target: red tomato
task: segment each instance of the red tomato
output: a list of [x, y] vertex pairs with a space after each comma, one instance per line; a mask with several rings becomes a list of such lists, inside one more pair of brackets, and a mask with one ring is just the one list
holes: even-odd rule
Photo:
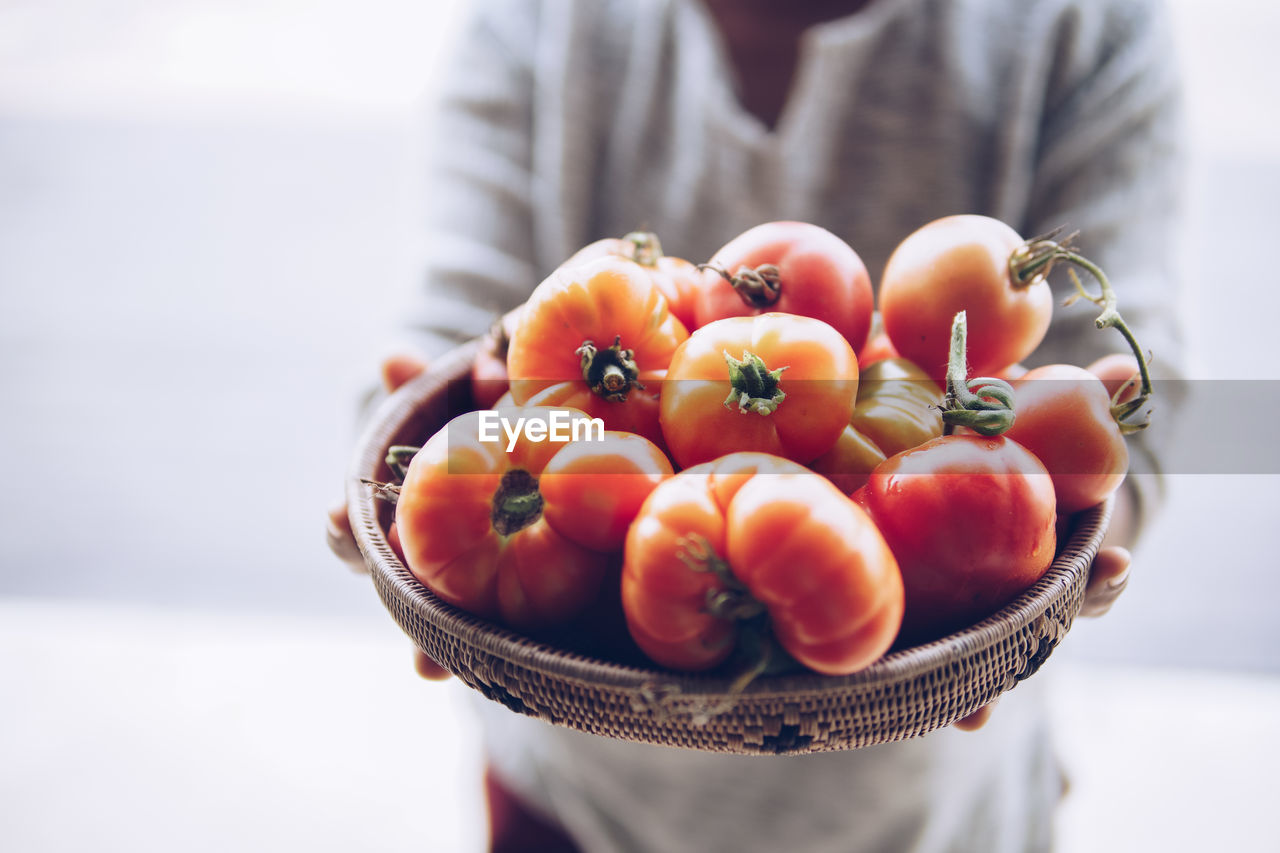
[[710, 260], [694, 307], [695, 328], [723, 318], [773, 312], [796, 314], [821, 319], [835, 328], [857, 352], [865, 345], [872, 320], [873, 296], [869, 275], [860, 257], [845, 241], [819, 226], [801, 222], [782, 221], [755, 226], [727, 243]]
[[769, 630], [788, 653], [802, 664], [823, 674], [846, 674], [865, 667], [883, 655], [896, 636], [902, 613], [902, 584], [891, 552], [864, 512], [821, 477], [781, 458], [740, 452], [688, 470], [660, 484], [645, 503], [627, 538], [622, 579], [622, 599], [629, 629], [640, 648], [656, 662], [677, 669], [705, 669], [723, 662], [731, 654], [743, 630]]
[[473, 401], [477, 409], [494, 408], [497, 402], [508, 390], [508, 380], [506, 360], [510, 337], [516, 322], [515, 313], [509, 313], [496, 322], [482, 338], [480, 348], [473, 362], [470, 376]]
[[[408, 569], [422, 583], [445, 600], [468, 611], [518, 627], [541, 627], [564, 623], [592, 602], [610, 565], [610, 556], [600, 548], [615, 548], [647, 490], [671, 471], [657, 450], [636, 450], [637, 436], [613, 436], [570, 443], [557, 440], [557, 424], [589, 426], [582, 412], [527, 406], [495, 412], [470, 412], [454, 419], [432, 437], [410, 462], [396, 506], [396, 526]], [[616, 500], [600, 501], [591, 484], [595, 475], [630, 479]], [[544, 438], [519, 424], [541, 422]], [[549, 468], [552, 473], [550, 493], [539, 482]], [[566, 450], [571, 454], [562, 464], [555, 460]], [[504, 418], [507, 428], [492, 422]]]
[[1013, 382], [1016, 398], [1016, 416], [1013, 426], [1003, 435], [1018, 442], [1035, 454], [1053, 477], [1059, 514], [1066, 515], [1098, 504], [1117, 489], [1126, 476], [1129, 458], [1126, 441], [1111, 413], [1110, 398], [1102, 381], [1088, 370], [1070, 365], [1059, 364], [1034, 368]]
[[814, 318], [790, 314], [771, 313], [754, 316], [725, 318], [697, 329], [673, 356], [661, 397], [661, 425], [666, 444], [678, 465], [684, 468], [734, 451], [757, 451], [779, 455], [798, 462], [809, 462], [831, 448], [851, 418], [858, 386], [857, 358], [847, 341], [831, 326]]
[[893, 252], [884, 271], [879, 291], [880, 309], [885, 329], [896, 350], [941, 382], [946, 370], [953, 318], [960, 311], [967, 312], [969, 332], [967, 357], [970, 376], [984, 376], [1023, 360], [1035, 350], [1048, 330], [1054, 300], [1047, 281], [1040, 275], [1023, 284], [1010, 273], [1011, 257], [1026, 243], [1009, 225], [982, 215], [955, 215], [932, 221], [906, 237]]
[[872, 472], [868, 483], [854, 496], [869, 513], [893, 551], [902, 573], [907, 598], [902, 634], [911, 639], [934, 638], [987, 617], [1036, 582], [1051, 565], [1055, 552], [1055, 495], [1047, 470], [1031, 452], [1006, 437], [944, 436], [889, 458]]
[[640, 265], [617, 258], [600, 258], [579, 266], [557, 270], [534, 290], [521, 313], [507, 353], [512, 398], [521, 405], [571, 406], [603, 420], [607, 429], [634, 432], [656, 441], [662, 441], [658, 420], [658, 393], [674, 350], [688, 337], [684, 326], [669, 312], [666, 300]]

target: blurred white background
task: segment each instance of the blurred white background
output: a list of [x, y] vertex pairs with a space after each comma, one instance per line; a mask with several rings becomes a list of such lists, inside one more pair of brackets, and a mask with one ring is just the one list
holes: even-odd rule
[[[408, 647], [367, 582], [339, 565], [322, 542], [323, 512], [340, 497], [357, 398], [375, 375], [397, 301], [417, 282], [424, 103], [462, 2], [244, 0], [0, 0], [0, 430], [0, 839], [20, 853], [83, 850], [477, 850], [483, 835], [475, 735], [459, 685], [427, 686], [412, 676]], [[1107, 619], [1078, 625], [1044, 673], [1060, 695], [1061, 736], [1077, 781], [1061, 829], [1065, 851], [1257, 849], [1270, 837], [1268, 772], [1280, 763], [1280, 642], [1273, 532], [1280, 476], [1183, 474], [1171, 477], [1171, 504], [1140, 553], [1129, 592]], [[1280, 118], [1273, 109], [1280, 11], [1265, 2], [1175, 0], [1194, 147], [1189, 264], [1198, 377], [1280, 379], [1271, 325], [1280, 313], [1280, 288], [1265, 254], [1274, 241], [1280, 180]]]

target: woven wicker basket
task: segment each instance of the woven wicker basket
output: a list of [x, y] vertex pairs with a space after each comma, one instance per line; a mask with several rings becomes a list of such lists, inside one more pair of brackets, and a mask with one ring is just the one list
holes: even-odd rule
[[359, 444], [349, 477], [348, 496], [352, 525], [379, 594], [394, 619], [419, 648], [474, 689], [515, 711], [590, 733], [635, 741], [728, 753], [779, 754], [851, 749], [923, 735], [968, 715], [1035, 673], [1066, 633], [1081, 606], [1088, 569], [1110, 518], [1110, 502], [1079, 515], [1053, 568], [1032, 588], [987, 620], [937, 641], [891, 652], [869, 668], [847, 677], [794, 674], [759, 677], [740, 694], [729, 695], [730, 675], [681, 674], [646, 665], [643, 661], [620, 663], [512, 632], [459, 610], [437, 598], [409, 573], [386, 542], [393, 507], [375, 497], [361, 479], [387, 480], [384, 458], [391, 444], [421, 444], [449, 418], [471, 408], [468, 372], [478, 341], [452, 351], [433, 368], [384, 401]]

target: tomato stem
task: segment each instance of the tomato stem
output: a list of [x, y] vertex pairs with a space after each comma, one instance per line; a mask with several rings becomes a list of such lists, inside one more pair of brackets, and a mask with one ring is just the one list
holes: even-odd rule
[[1100, 293], [1096, 296], [1087, 292], [1073, 268], [1069, 270], [1076, 292], [1063, 303], [1069, 305], [1082, 298], [1102, 308], [1102, 313], [1094, 320], [1097, 329], [1115, 328], [1121, 333], [1139, 365], [1140, 387], [1138, 395], [1121, 403], [1117, 397], [1113, 398], [1111, 413], [1123, 433], [1130, 434], [1146, 428], [1149, 423], [1148, 404], [1153, 393], [1149, 369], [1149, 359], [1138, 342], [1133, 332], [1118, 311], [1116, 294], [1105, 273], [1093, 262], [1073, 250], [1070, 245], [1074, 234], [1058, 240], [1056, 232], [1029, 242], [1010, 257], [1010, 271], [1015, 281], [1025, 282], [1028, 275], [1047, 276], [1056, 261], [1065, 261], [1088, 272], [1099, 283]]
[[385, 462], [392, 474], [396, 484], [403, 483], [409, 465], [420, 448], [415, 446], [395, 445], [389, 447]]
[[746, 586], [735, 577], [728, 563], [718, 556], [708, 540], [700, 534], [688, 534], [679, 539], [676, 556], [690, 571], [714, 574], [720, 585], [707, 590], [705, 600], [705, 611], [718, 618], [737, 621], [753, 619], [766, 612], [764, 605], [752, 596]]
[[658, 236], [652, 232], [641, 231], [637, 230], [627, 234], [621, 239], [630, 245], [629, 258], [635, 262], [645, 267], [656, 267], [658, 262], [664, 255]]
[[779, 385], [781, 374], [787, 367], [770, 370], [760, 357], [744, 350], [742, 359], [734, 358], [727, 350], [722, 352], [727, 363], [731, 390], [724, 402], [725, 406], [731, 408], [736, 405], [741, 413], [753, 412], [766, 416], [773, 413], [786, 397]]
[[[1065, 302], [1070, 305], [1078, 298], [1083, 298], [1102, 308], [1102, 313], [1094, 320], [1097, 329], [1114, 328], [1122, 335], [1138, 363], [1139, 369], [1140, 387], [1136, 396], [1124, 402], [1113, 401], [1111, 412], [1123, 434], [1130, 434], [1143, 430], [1150, 424], [1148, 404], [1153, 393], [1153, 388], [1149, 370], [1149, 359], [1138, 342], [1132, 330], [1117, 309], [1117, 296], [1107, 277], [1097, 265], [1082, 256], [1064, 249], [1063, 258], [1087, 271], [1100, 285], [1101, 295], [1094, 296], [1086, 291], [1073, 269], [1069, 271], [1077, 292]], [[1138, 415], [1141, 419], [1131, 420]]]
[[707, 264], [702, 264], [697, 266], [701, 270], [711, 270], [725, 279], [734, 289], [745, 303], [754, 308], [766, 308], [776, 303], [781, 294], [780, 269], [772, 264], [764, 264], [754, 268], [741, 267], [731, 276], [727, 270]]
[[966, 427], [982, 435], [991, 436], [999, 435], [1012, 427], [1015, 419], [1013, 389], [1008, 383], [998, 378], [984, 377], [967, 380], [967, 313], [961, 310], [954, 316], [946, 382], [946, 392], [942, 413], [945, 435], [951, 435], [957, 426]]
[[360, 482], [365, 485], [372, 487], [374, 498], [386, 501], [394, 506], [397, 503], [403, 487], [399, 484], [391, 482], [385, 483], [361, 477]]
[[538, 480], [523, 469], [511, 469], [503, 474], [498, 488], [494, 494], [491, 510], [491, 524], [498, 535], [509, 536], [536, 522], [542, 513], [543, 499], [538, 489]]
[[616, 402], [625, 401], [632, 387], [644, 389], [644, 385], [638, 381], [639, 370], [634, 357], [634, 350], [622, 349], [619, 334], [611, 346], [603, 350], [598, 350], [593, 341], [584, 341], [575, 353], [579, 356], [583, 378], [594, 393], [607, 401]]

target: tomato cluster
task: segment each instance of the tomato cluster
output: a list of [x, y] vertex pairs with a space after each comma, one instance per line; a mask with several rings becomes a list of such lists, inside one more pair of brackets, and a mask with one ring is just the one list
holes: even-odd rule
[[[1025, 241], [1003, 222], [980, 216], [952, 216], [927, 224], [903, 240], [884, 269], [877, 318], [867, 269], [849, 243], [817, 225], [797, 222], [765, 223], [732, 239], [703, 265], [663, 255], [656, 236], [640, 232], [587, 245], [541, 283], [518, 312], [508, 316], [476, 360], [472, 378], [478, 410], [455, 418], [413, 455], [398, 489], [395, 530], [407, 567], [425, 586], [456, 606], [527, 631], [611, 620], [624, 625], [633, 649], [658, 665], [687, 671], [734, 665], [745, 678], [781, 664], [837, 675], [864, 669], [896, 644], [935, 637], [985, 618], [1035, 583], [1053, 562], [1060, 519], [1103, 501], [1122, 483], [1128, 462], [1124, 436], [1149, 391], [1145, 361], [1136, 360], [1144, 392], [1114, 399], [1098, 376], [1069, 364], [1022, 370], [1047, 330], [1053, 307], [1045, 277], [1057, 261], [1083, 266], [1102, 284], [1104, 314], [1098, 325], [1121, 325], [1106, 276], [1065, 245], [1048, 238]], [[970, 371], [1010, 378], [970, 378]]]

